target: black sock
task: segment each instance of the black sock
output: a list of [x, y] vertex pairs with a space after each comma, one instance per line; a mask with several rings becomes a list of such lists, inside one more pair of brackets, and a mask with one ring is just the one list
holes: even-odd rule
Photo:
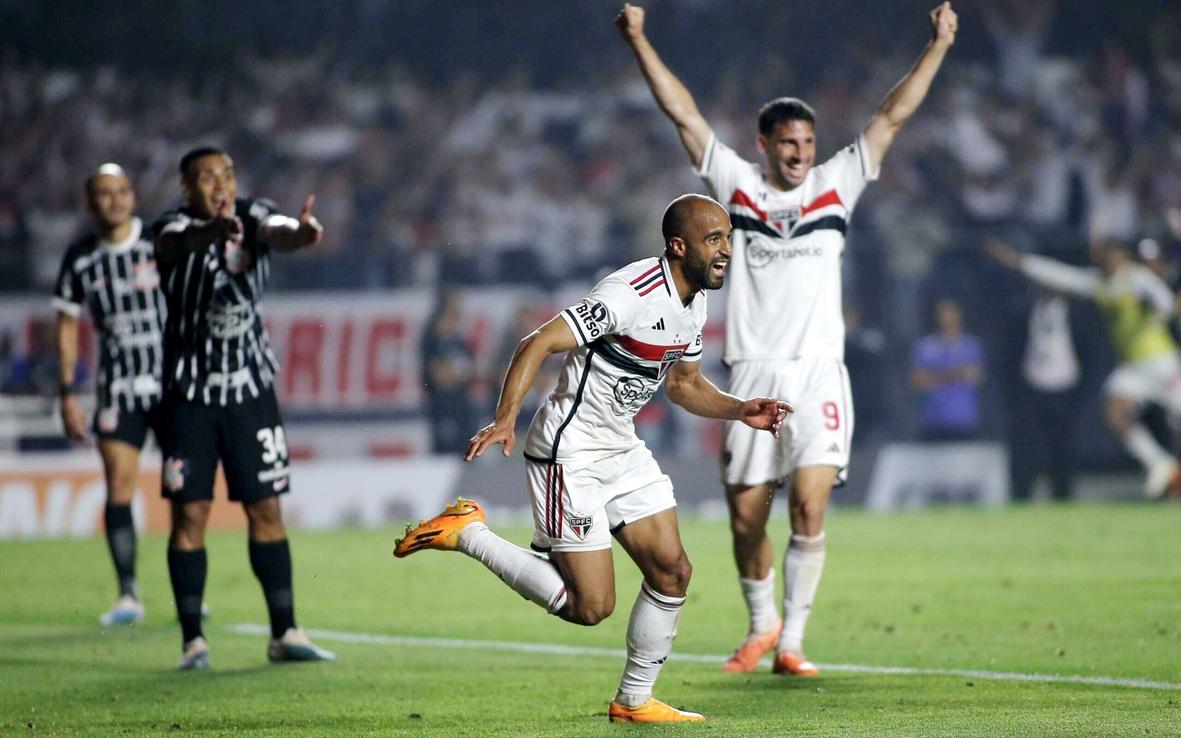
[[269, 613], [272, 637], [278, 639], [290, 628], [295, 627], [291, 556], [287, 539], [267, 543], [249, 540], [249, 557], [253, 572], [262, 586]]
[[135, 574], [136, 556], [136, 534], [133, 523], [130, 505], [116, 505], [108, 503], [104, 510], [104, 526], [109, 549], [118, 579], [120, 596], [129, 595], [138, 599]]
[[188, 551], [168, 548], [167, 558], [171, 582], [182, 632], [182, 638], [184, 643], [203, 635], [201, 624], [201, 608], [207, 571], [207, 554], [204, 548]]

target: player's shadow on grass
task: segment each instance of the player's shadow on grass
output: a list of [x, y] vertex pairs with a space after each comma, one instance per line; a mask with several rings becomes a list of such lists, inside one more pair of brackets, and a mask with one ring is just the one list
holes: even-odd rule
[[725, 678], [719, 678], [711, 682], [710, 689], [720, 691], [731, 691], [747, 694], [754, 692], [762, 692], [771, 693], [788, 691], [797, 692], [830, 692], [839, 693], [843, 696], [860, 692], [872, 691], [869, 687], [868, 680], [844, 675], [838, 676], [825, 676], [806, 678], [783, 676], [764, 671], [760, 671], [742, 675], [729, 675]]
[[67, 625], [53, 626], [51, 630], [41, 629], [31, 634], [0, 637], [0, 649], [6, 652], [19, 647], [37, 647], [57, 645], [70, 645], [81, 643], [93, 646], [97, 643], [101, 645], [119, 645], [143, 639], [156, 638], [166, 633], [174, 633], [176, 629], [175, 624], [160, 623], [153, 625], [139, 625], [108, 629], [85, 625]]

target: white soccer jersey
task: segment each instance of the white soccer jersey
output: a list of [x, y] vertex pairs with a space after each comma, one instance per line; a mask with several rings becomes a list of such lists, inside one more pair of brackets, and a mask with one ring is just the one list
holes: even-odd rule
[[734, 230], [732, 241], [733, 253], [727, 276], [730, 284], [724, 357], [727, 362], [743, 360], [788, 360], [803, 357], [828, 357], [843, 359], [845, 332], [842, 310], [840, 266], [849, 216], [867, 183], [877, 178], [877, 171], [871, 171], [865, 142], [862, 137], [822, 164], [811, 169], [801, 185], [784, 193], [767, 185], [759, 166], [744, 160], [714, 136], [707, 145], [698, 174], [704, 179], [714, 197], [729, 209]]
[[700, 361], [702, 349], [702, 329], [706, 320], [706, 295], [700, 291], [686, 307], [677, 296], [667, 262], [662, 257], [643, 259], [618, 270], [598, 283], [587, 297], [560, 313], [577, 339], [579, 347], [567, 353], [556, 388], [538, 410], [529, 428], [524, 454], [532, 461], [581, 466], [642, 445], [635, 432], [632, 418], [658, 390], [668, 370], [678, 361]]

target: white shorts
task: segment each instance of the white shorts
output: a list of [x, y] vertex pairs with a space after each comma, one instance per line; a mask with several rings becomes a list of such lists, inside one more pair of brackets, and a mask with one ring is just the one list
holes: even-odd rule
[[1120, 364], [1109, 376], [1105, 383], [1105, 391], [1108, 395], [1128, 398], [1141, 402], [1154, 402], [1161, 405], [1172, 414], [1181, 414], [1181, 358], [1176, 354], [1171, 353], [1131, 363]]
[[661, 470], [647, 447], [642, 446], [580, 467], [527, 460], [527, 482], [532, 499], [535, 528], [532, 547], [542, 551], [592, 551], [611, 548], [612, 533], [627, 524], [676, 506], [671, 480]]
[[740, 422], [726, 422], [722, 455], [722, 480], [726, 485], [755, 485], [771, 482], [781, 483], [796, 468], [804, 466], [834, 466], [843, 471], [847, 465], [854, 422], [852, 398], [847, 369], [840, 360], [833, 358], [803, 358], [787, 361], [739, 361], [731, 367], [729, 392], [741, 398], [770, 397], [789, 402], [793, 407], [777, 441], [769, 432], [754, 430]]

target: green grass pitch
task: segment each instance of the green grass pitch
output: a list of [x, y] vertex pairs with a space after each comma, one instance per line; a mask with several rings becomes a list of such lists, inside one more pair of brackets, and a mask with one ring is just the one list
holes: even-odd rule
[[[461, 642], [434, 646], [411, 642], [360, 643], [322, 637], [317, 640], [340, 655], [338, 664], [267, 665], [264, 636], [233, 630], [235, 624], [266, 623], [261, 594], [248, 566], [244, 534], [210, 536], [209, 623], [213, 668], [205, 673], [177, 673], [179, 644], [160, 537], [140, 541], [140, 575], [149, 617], [141, 626], [102, 632], [96, 617], [112, 598], [113, 580], [103, 540], [0, 542], [0, 735], [553, 736], [660, 734], [727, 736], [942, 736], [1181, 735], [1181, 689], [1181, 637], [1181, 506], [1124, 504], [1018, 508], [996, 511], [959, 508], [876, 516], [842, 508], [828, 521], [829, 559], [806, 642], [810, 657], [819, 664], [981, 670], [981, 675], [884, 674], [828, 669], [815, 680], [720, 673], [720, 663], [689, 657], [728, 655], [746, 626], [724, 523], [688, 520], [682, 531], [695, 571], [676, 646], [657, 686], [657, 697], [708, 716], [708, 723], [688, 726], [611, 726], [605, 716], [623, 660], [595, 649], [622, 649], [627, 615], [639, 584], [632, 564], [617, 550], [618, 604], [615, 615], [594, 629], [574, 626], [545, 615], [462, 554], [427, 551], [399, 561], [389, 555], [396, 530], [293, 534], [298, 617], [306, 629], [418, 639], [451, 639]], [[995, 672], [1145, 680], [1168, 683], [1159, 688], [996, 679]], [[493, 650], [487, 641], [586, 647], [582, 654]], [[528, 530], [519, 526], [501, 530], [519, 543], [528, 542]], [[772, 522], [777, 547], [784, 545], [786, 520]]]

